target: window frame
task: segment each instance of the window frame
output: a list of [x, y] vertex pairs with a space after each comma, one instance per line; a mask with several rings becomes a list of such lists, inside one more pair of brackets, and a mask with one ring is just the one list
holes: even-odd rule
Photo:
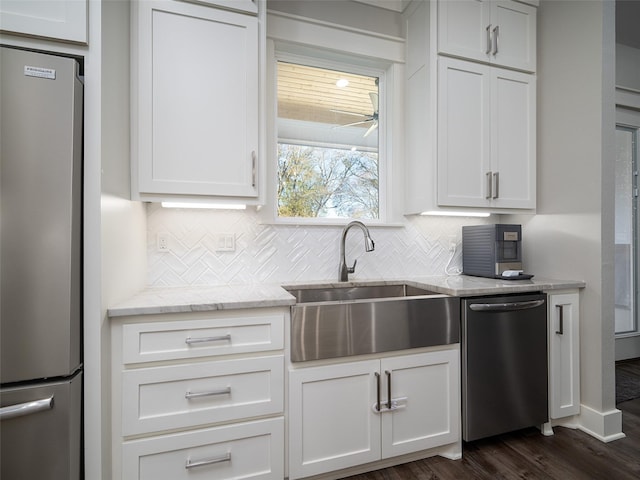
[[279, 217], [277, 213], [277, 174], [278, 164], [277, 149], [279, 139], [277, 133], [277, 61], [296, 63], [365, 75], [377, 76], [379, 80], [379, 117], [378, 136], [379, 188], [379, 219], [366, 219], [367, 225], [382, 226], [400, 226], [404, 197], [402, 191], [403, 162], [401, 160], [403, 145], [401, 108], [394, 107], [394, 104], [401, 107], [403, 96], [402, 82], [404, 65], [386, 59], [374, 59], [360, 55], [329, 50], [267, 39], [267, 151], [266, 166], [267, 180], [266, 203], [261, 210], [262, 222], [270, 224], [314, 226], [347, 224], [353, 218], [295, 217]]

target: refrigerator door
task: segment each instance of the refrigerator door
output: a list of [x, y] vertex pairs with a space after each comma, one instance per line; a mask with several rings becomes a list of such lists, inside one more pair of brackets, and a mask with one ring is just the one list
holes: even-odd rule
[[62, 381], [0, 390], [0, 478], [16, 480], [77, 480], [81, 478], [81, 414], [82, 374], [78, 373], [73, 377]]
[[77, 75], [77, 62], [72, 59], [0, 47], [0, 262], [1, 266], [0, 283], [0, 384], [33, 379], [69, 375], [80, 366], [81, 279], [82, 131], [82, 84]]

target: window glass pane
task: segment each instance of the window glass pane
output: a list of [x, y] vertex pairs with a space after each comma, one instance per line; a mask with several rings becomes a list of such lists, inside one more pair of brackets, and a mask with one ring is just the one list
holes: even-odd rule
[[634, 296], [634, 238], [636, 234], [634, 230], [636, 212], [634, 208], [637, 200], [634, 193], [636, 186], [634, 186], [636, 163], [634, 147], [636, 141], [637, 131], [629, 128], [618, 126], [616, 130], [617, 153], [615, 167], [615, 180], [616, 184], [615, 193], [615, 330], [617, 334], [637, 331], [634, 311], [635, 307]]
[[378, 98], [378, 78], [369, 76], [285, 62], [278, 62], [278, 217], [379, 219]]

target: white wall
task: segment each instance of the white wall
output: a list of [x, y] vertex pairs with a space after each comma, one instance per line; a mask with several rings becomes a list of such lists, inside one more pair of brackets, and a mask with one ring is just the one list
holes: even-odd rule
[[91, 370], [91, 377], [87, 378], [87, 391], [91, 394], [86, 396], [87, 449], [96, 455], [87, 459], [87, 478], [113, 478], [111, 471], [111, 384], [110, 326], [106, 311], [109, 306], [130, 296], [145, 286], [146, 274], [146, 215], [143, 203], [130, 201], [129, 120], [129, 27], [130, 9], [128, 1], [116, 0], [103, 0], [101, 6], [100, 41], [101, 54], [100, 65], [99, 130], [101, 134], [98, 140], [100, 176], [100, 192], [93, 190], [93, 195], [99, 196], [99, 223], [100, 233], [98, 273], [101, 281], [93, 287], [100, 290], [99, 317], [92, 315], [91, 322], [100, 323], [91, 327], [92, 337], [84, 355], [94, 360], [99, 367]]
[[621, 430], [621, 417], [615, 406], [613, 255], [614, 186], [613, 169], [615, 137], [615, 88], [614, 84], [615, 58], [615, 24], [613, 2], [582, 0], [571, 1], [543, 0], [538, 10], [538, 215], [509, 218], [523, 223], [524, 262], [533, 273], [549, 277], [583, 279], [587, 286], [581, 296], [580, 348], [582, 413], [579, 419], [582, 428], [605, 440], [616, 439]]

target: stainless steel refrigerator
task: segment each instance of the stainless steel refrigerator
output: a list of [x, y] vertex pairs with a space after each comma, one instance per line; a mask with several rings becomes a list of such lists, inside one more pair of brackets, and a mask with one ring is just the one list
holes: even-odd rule
[[3, 46], [0, 50], [0, 420], [0, 478], [10, 480], [33, 479], [74, 480], [82, 477], [82, 150], [83, 88], [77, 60], [69, 58], [26, 51]]

